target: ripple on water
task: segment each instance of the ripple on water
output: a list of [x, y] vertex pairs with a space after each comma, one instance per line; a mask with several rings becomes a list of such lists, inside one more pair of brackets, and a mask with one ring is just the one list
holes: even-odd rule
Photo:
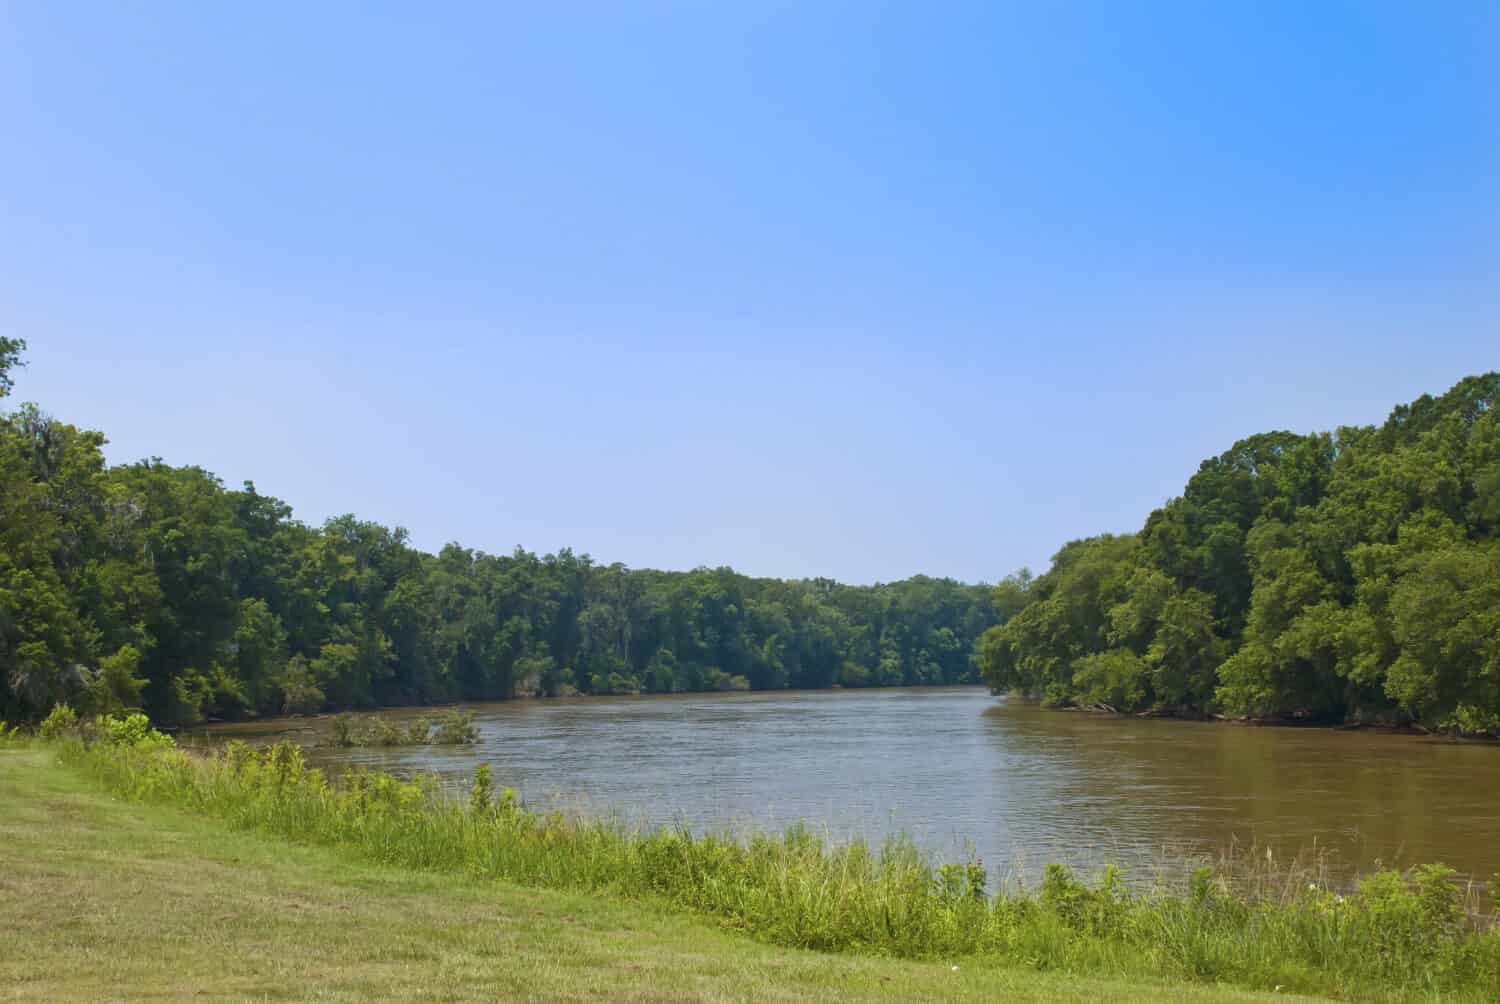
[[[1246, 728], [1214, 723], [1127, 719], [1047, 711], [973, 687], [910, 690], [825, 691], [508, 702], [472, 706], [481, 738], [473, 749], [317, 750], [316, 762], [438, 773], [462, 788], [478, 762], [493, 765], [497, 783], [517, 788], [530, 805], [607, 814], [643, 825], [687, 824], [701, 830], [779, 829], [799, 819], [837, 839], [907, 832], [940, 857], [962, 857], [968, 845], [989, 864], [1032, 872], [1052, 858], [1087, 864], [1113, 859], [1141, 872], [1152, 868], [1164, 851], [1214, 854], [1233, 842], [1274, 844], [1285, 854], [1318, 845], [1351, 869], [1437, 860], [1480, 877], [1500, 870], [1500, 745], [1424, 741], [1410, 736], [1317, 729]], [[211, 734], [259, 738], [284, 736], [311, 743], [327, 721], [285, 720], [214, 728]]]

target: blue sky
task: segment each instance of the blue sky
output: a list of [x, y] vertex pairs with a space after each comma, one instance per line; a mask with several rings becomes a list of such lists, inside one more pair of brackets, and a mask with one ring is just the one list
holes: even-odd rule
[[16, 393], [71, 421], [107, 431], [111, 459], [194, 463], [288, 500], [310, 522], [345, 511], [408, 527], [418, 545], [585, 550], [601, 560], [674, 569], [727, 563], [750, 573], [876, 581], [921, 572], [984, 581], [1046, 560], [1066, 538], [1134, 529], [1208, 457], [1250, 432], [1380, 421], [1391, 405], [1500, 365], [1500, 9], [1491, 3], [856, 4], [5, 4], [0, 15], [0, 330], [32, 344]]

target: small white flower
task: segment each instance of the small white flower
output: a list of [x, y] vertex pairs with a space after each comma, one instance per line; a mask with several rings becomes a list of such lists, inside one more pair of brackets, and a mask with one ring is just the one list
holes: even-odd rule
[[955, 972], [959, 971], [959, 966], [955, 965], [951, 967], [952, 971]]

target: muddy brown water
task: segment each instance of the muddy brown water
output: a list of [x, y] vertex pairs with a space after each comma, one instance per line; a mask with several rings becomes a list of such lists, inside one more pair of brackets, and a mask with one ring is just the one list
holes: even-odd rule
[[[1087, 869], [1112, 860], [1140, 874], [1167, 861], [1254, 845], [1281, 858], [1321, 851], [1342, 872], [1439, 861], [1482, 879], [1500, 870], [1500, 744], [1468, 743], [1400, 734], [1309, 728], [1261, 728], [1203, 722], [1127, 719], [1046, 710], [975, 687], [600, 698], [470, 705], [481, 737], [475, 746], [309, 751], [313, 762], [336, 771], [351, 764], [403, 773], [434, 772], [461, 789], [479, 763], [491, 764], [498, 785], [514, 787], [530, 806], [610, 814], [647, 826], [684, 824], [701, 831], [775, 829], [800, 819], [838, 839], [907, 833], [941, 859], [962, 859], [971, 851], [994, 870], [1032, 876], [1046, 861], [1063, 860]], [[329, 728], [327, 719], [285, 719], [215, 727], [209, 736], [260, 739], [287, 736], [314, 745]], [[392, 711], [398, 720], [423, 712]]]

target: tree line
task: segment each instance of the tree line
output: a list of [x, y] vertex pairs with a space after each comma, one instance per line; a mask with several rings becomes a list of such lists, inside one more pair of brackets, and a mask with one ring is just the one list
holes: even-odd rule
[[[65, 424], [26, 404], [0, 418], [0, 719], [35, 719], [60, 702], [99, 713], [138, 707], [165, 724], [274, 713], [546, 695], [915, 685], [978, 682], [975, 641], [996, 619], [987, 587], [925, 577], [859, 588], [824, 579], [787, 581], [744, 576], [726, 567], [677, 573], [598, 564], [575, 553], [493, 555], [450, 543], [434, 556], [410, 546], [406, 532], [344, 515], [315, 528], [296, 520], [288, 505], [247, 485], [231, 490], [203, 468], [173, 466], [156, 459], [110, 467], [103, 458], [104, 435]], [[0, 397], [9, 391], [25, 344], [0, 337]]]
[[1057, 705], [1103, 705], [1120, 710], [1413, 724], [1500, 735], [1500, 415], [1496, 411], [1500, 374], [1466, 377], [1445, 394], [1396, 407], [1384, 424], [1305, 435], [1277, 431], [1253, 436], [1202, 464], [1179, 496], [1151, 514], [1138, 534], [1100, 536], [1066, 543], [1043, 576], [1020, 572], [999, 583], [993, 596], [1002, 623], [984, 633], [979, 655], [986, 681], [996, 690], [1025, 692]]

